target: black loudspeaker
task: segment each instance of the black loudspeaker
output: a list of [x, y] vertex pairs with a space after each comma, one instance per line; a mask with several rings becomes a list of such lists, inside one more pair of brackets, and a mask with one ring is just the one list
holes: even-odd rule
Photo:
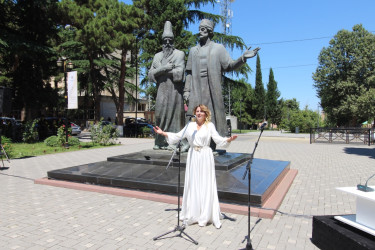
[[5, 116], [11, 113], [11, 107], [12, 101], [11, 94], [12, 96], [12, 91], [11, 89], [6, 87], [0, 86], [0, 115]]

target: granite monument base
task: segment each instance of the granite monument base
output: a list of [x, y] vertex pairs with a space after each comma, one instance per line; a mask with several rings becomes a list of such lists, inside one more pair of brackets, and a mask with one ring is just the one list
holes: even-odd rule
[[[48, 178], [52, 179], [115, 187], [141, 190], [169, 194], [177, 194], [178, 172], [178, 155], [173, 159], [171, 164], [167, 170], [166, 168], [173, 152], [152, 150], [147, 150], [139, 152], [112, 157], [108, 157], [106, 161], [87, 164], [72, 167], [50, 171], [48, 173]], [[220, 201], [238, 204], [247, 204], [248, 198], [248, 183], [247, 176], [244, 181], [242, 178], [246, 168], [247, 163], [250, 158], [250, 154], [230, 153], [224, 151], [220, 154], [215, 156], [215, 163], [218, 193]], [[286, 161], [279, 161], [260, 159], [255, 158], [251, 167], [252, 176], [250, 201], [251, 205], [262, 206], [272, 193], [289, 170], [290, 166], [290, 162]], [[181, 186], [180, 192], [183, 192], [184, 177], [187, 153], [181, 153]]]

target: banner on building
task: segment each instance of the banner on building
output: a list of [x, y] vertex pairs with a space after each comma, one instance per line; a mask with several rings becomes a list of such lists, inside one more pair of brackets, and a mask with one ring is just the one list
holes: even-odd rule
[[67, 72], [67, 81], [68, 99], [68, 109], [78, 109], [78, 96], [77, 77], [77, 71]]

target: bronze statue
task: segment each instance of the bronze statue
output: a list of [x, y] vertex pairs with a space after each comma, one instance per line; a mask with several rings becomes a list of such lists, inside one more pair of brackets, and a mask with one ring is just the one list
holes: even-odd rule
[[[184, 111], [183, 92], [185, 76], [185, 53], [174, 48], [173, 44], [174, 40], [174, 36], [172, 30], [172, 26], [170, 22], [166, 21], [164, 26], [164, 30], [162, 35], [163, 43], [163, 50], [155, 55], [150, 69], [148, 73], [149, 80], [156, 83], [157, 88], [157, 92], [155, 110], [156, 125], [165, 131], [174, 132], [178, 132], [183, 128], [185, 119]], [[163, 136], [156, 134], [154, 149], [170, 149], [170, 147]], [[182, 151], [186, 151], [188, 149], [183, 148]]]
[[254, 57], [260, 48], [246, 50], [242, 56], [236, 60], [231, 59], [229, 54], [223, 45], [211, 41], [213, 34], [214, 27], [213, 22], [207, 19], [203, 19], [200, 23], [199, 30], [200, 41], [198, 45], [194, 47], [190, 50], [186, 67], [186, 79], [184, 91], [184, 99], [189, 103], [188, 114], [192, 114], [193, 108], [200, 104], [206, 105], [211, 111], [212, 116], [211, 120], [215, 125], [217, 130], [221, 136], [226, 136], [226, 120], [221, 82], [223, 71], [232, 71], [246, 63], [246, 59]]

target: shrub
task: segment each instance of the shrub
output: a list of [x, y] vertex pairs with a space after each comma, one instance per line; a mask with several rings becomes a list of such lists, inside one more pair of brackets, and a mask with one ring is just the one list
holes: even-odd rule
[[71, 146], [79, 145], [80, 143], [79, 139], [75, 137], [71, 136], [69, 136], [68, 139], [68, 144]]
[[91, 134], [91, 138], [93, 143], [97, 143], [101, 145], [106, 145], [115, 144], [115, 142], [119, 135], [119, 133], [116, 128], [112, 127], [112, 125], [103, 125], [105, 126], [98, 125], [102, 123], [91, 126], [90, 130]]
[[59, 141], [57, 136], [51, 136], [49, 137], [44, 140], [45, 145], [52, 147], [62, 146], [60, 145], [62, 145], [60, 141]]
[[[63, 146], [65, 143], [65, 134], [63, 138], [56, 136], [51, 136], [45, 139], [44, 141], [45, 145], [52, 147], [56, 147]], [[69, 146], [73, 146], [81, 144], [80, 143], [79, 139], [75, 137], [73, 137], [69, 135], [68, 138], [68, 142]]]
[[142, 132], [142, 135], [145, 136], [150, 136], [152, 131], [151, 128], [147, 127], [149, 126], [145, 126], [141, 128]]
[[[60, 145], [64, 145], [66, 141], [66, 136], [65, 125], [63, 125], [59, 127], [57, 133], [57, 139], [60, 143]], [[71, 132], [72, 130], [70, 126], [68, 129], [68, 144], [69, 142], [69, 137], [71, 137]]]
[[38, 119], [33, 119], [35, 120], [29, 121], [25, 124], [23, 135], [23, 141], [27, 143], [33, 143], [38, 141], [39, 139], [37, 127]]

